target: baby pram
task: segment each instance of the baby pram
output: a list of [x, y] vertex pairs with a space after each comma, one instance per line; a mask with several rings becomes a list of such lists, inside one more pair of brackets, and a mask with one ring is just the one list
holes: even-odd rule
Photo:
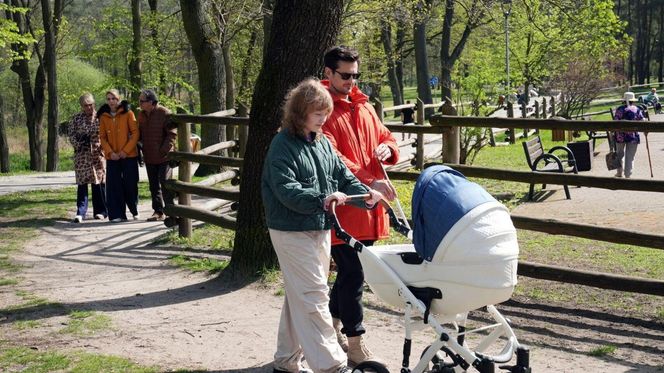
[[[512, 372], [530, 372], [528, 348], [520, 345], [508, 322], [492, 305], [509, 299], [516, 284], [518, 247], [515, 229], [506, 208], [492, 197], [478, 185], [469, 181], [460, 173], [445, 166], [433, 166], [424, 170], [417, 181], [413, 195], [413, 232], [397, 217], [392, 209], [385, 203], [393, 228], [407, 236], [412, 235], [414, 244], [391, 245], [366, 247], [343, 230], [335, 216], [335, 204], [331, 204], [330, 212], [337, 236], [357, 250], [364, 269], [365, 279], [372, 291], [388, 304], [404, 310], [405, 337], [401, 373], [411, 372], [409, 365], [412, 331], [429, 327], [435, 330], [437, 337], [425, 350], [412, 372], [464, 372], [472, 367], [481, 373], [494, 372], [496, 363], [502, 364], [510, 362], [516, 352], [516, 365], [500, 367]], [[472, 330], [465, 330], [467, 312], [485, 307], [495, 323]], [[385, 367], [373, 362], [357, 365], [356, 370], [386, 372]], [[465, 337], [472, 334], [474, 348], [470, 348]], [[495, 349], [498, 343], [504, 343], [503, 349]]]

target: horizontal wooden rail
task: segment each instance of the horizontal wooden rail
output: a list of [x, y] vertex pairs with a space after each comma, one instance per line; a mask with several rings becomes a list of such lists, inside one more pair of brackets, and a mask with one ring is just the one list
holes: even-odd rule
[[611, 110], [609, 109], [606, 110], [586, 113], [575, 115], [574, 118], [578, 118], [592, 116], [596, 115], [607, 114], [611, 113]]
[[513, 128], [546, 129], [573, 130], [600, 131], [604, 130], [617, 131], [663, 132], [664, 132], [664, 122], [646, 121], [609, 120], [605, 121], [594, 121], [572, 120], [517, 118], [475, 117], [445, 116], [437, 115], [433, 115], [430, 119], [432, 127], [441, 126], [449, 127], [453, 126], [470, 127], [486, 127]]
[[221, 117], [200, 115], [178, 114], [171, 114], [170, 119], [178, 123], [196, 123], [210, 125], [249, 125], [249, 117]]
[[[574, 186], [593, 187], [614, 190], [627, 190], [653, 192], [664, 192], [664, 180], [625, 178], [603, 177], [569, 174], [559, 174], [540, 172], [509, 170], [478, 167], [456, 164], [444, 164], [462, 173], [467, 177], [476, 177], [489, 179], [513, 181], [519, 182], [541, 184], [552, 184], [559, 185], [566, 184]], [[387, 173], [394, 179], [416, 181], [419, 173], [397, 171], [391, 171]], [[438, 162], [425, 163], [425, 168], [433, 165], [442, 164]]]
[[228, 149], [236, 147], [240, 146], [239, 145], [238, 141], [234, 140], [229, 140], [231, 141], [226, 141], [214, 144], [198, 151], [193, 154], [204, 154], [208, 155], [216, 152], [221, 150]]
[[233, 167], [241, 167], [243, 162], [243, 158], [226, 157], [210, 155], [200, 154], [194, 154], [183, 152], [172, 152], [168, 153], [168, 159], [171, 160], [187, 161], [194, 162], [202, 164], [217, 165]]
[[451, 126], [446, 127], [442, 126], [436, 126], [411, 124], [407, 125], [399, 124], [386, 124], [385, 126], [392, 132], [402, 133], [403, 132], [418, 134], [442, 134], [450, 130]]
[[563, 267], [533, 263], [524, 261], [520, 261], [518, 265], [518, 274], [522, 276], [567, 283], [578, 284], [606, 289], [631, 292], [645, 294], [664, 296], [664, 281], [660, 280], [649, 279], [587, 271], [575, 270]]
[[166, 180], [165, 185], [166, 189], [178, 192], [183, 192], [196, 195], [227, 200], [230, 201], [239, 201], [240, 192], [238, 188], [217, 188], [174, 180]]
[[232, 168], [220, 173], [207, 176], [207, 178], [194, 184], [204, 186], [211, 186], [234, 178], [239, 177], [240, 174], [239, 169], [234, 169]]
[[167, 215], [193, 219], [216, 225], [225, 228], [235, 230], [237, 223], [235, 218], [213, 212], [203, 209], [193, 207], [178, 205], [168, 205], [164, 208]]
[[516, 215], [511, 215], [512, 220], [516, 228], [547, 233], [557, 235], [564, 235], [585, 238], [600, 241], [622, 244], [627, 244], [658, 249], [664, 249], [664, 235], [644, 233], [612, 228], [607, 228], [594, 225], [566, 222], [554, 219], [539, 219]]

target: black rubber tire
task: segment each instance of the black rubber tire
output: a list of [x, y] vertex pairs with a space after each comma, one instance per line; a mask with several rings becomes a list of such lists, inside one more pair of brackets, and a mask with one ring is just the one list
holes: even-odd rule
[[365, 361], [353, 367], [353, 373], [367, 372], [380, 373], [389, 373], [389, 371], [385, 365], [379, 362], [373, 361]]

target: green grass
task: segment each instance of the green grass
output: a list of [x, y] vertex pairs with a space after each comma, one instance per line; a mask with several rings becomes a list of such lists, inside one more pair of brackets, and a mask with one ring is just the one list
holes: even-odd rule
[[222, 228], [209, 224], [204, 224], [203, 226], [194, 230], [191, 238], [181, 238], [176, 231], [172, 231], [162, 240], [159, 242], [169, 242], [185, 248], [205, 248], [218, 251], [232, 251], [235, 234], [233, 230]]
[[588, 355], [593, 356], [600, 357], [610, 355], [614, 353], [617, 349], [617, 347], [612, 345], [608, 345], [604, 346], [601, 346], [594, 349], [588, 352]]
[[10, 371], [32, 373], [63, 372], [78, 373], [96, 372], [115, 373], [155, 373], [160, 371], [156, 368], [140, 366], [126, 359], [112, 356], [98, 355], [83, 353], [66, 353], [54, 351], [40, 351], [35, 349], [24, 347], [0, 346], [0, 371]]
[[34, 320], [18, 320], [13, 323], [14, 327], [20, 330], [31, 329], [39, 327], [42, 325], [40, 321]]
[[69, 319], [67, 323], [67, 326], [60, 331], [61, 333], [72, 334], [82, 336], [95, 334], [98, 332], [110, 329], [112, 324], [109, 316], [90, 311], [71, 311], [69, 315], [68, 314]]
[[194, 258], [183, 255], [170, 256], [169, 260], [172, 264], [189, 270], [193, 272], [206, 272], [210, 274], [219, 273], [228, 266], [229, 261], [225, 260], [220, 260], [212, 258], [202, 257], [204, 258]]
[[[0, 286], [5, 286], [14, 285], [18, 283], [18, 281], [17, 279], [9, 278], [0, 278]], [[0, 260], [0, 266], [2, 262]]]

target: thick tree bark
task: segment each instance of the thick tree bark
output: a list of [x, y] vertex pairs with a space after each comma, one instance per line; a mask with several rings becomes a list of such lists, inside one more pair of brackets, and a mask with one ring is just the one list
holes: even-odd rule
[[[207, 12], [207, 2], [200, 0], [180, 0], [183, 22], [186, 33], [191, 45], [192, 50], [198, 69], [201, 114], [206, 114], [224, 110], [226, 97], [225, 72], [222, 47], [220, 41], [220, 32], [216, 26], [211, 24]], [[225, 140], [225, 126], [201, 126], [201, 147], [203, 148]], [[196, 172], [197, 177], [219, 172], [220, 168], [215, 166], [201, 165]]]
[[132, 18], [132, 27], [133, 35], [131, 53], [128, 67], [131, 86], [131, 101], [134, 105], [138, 105], [138, 99], [142, 85], [142, 40], [141, 1], [139, 0], [131, 0]]
[[59, 150], [58, 91], [56, 61], [56, 46], [59, 26], [63, 10], [63, 4], [62, 0], [55, 0], [53, 14], [51, 11], [49, 0], [41, 0], [42, 17], [45, 34], [44, 63], [47, 74], [48, 90], [48, 101], [47, 116], [48, 130], [47, 153], [47, 160], [46, 171], [52, 172], [57, 170], [59, 162]]
[[[414, 29], [415, 59], [416, 63], [417, 87], [418, 96], [425, 104], [429, 104], [433, 103], [429, 77], [430, 76], [428, 64], [428, 58], [426, 42], [426, 19], [421, 19], [415, 22]], [[429, 117], [433, 112], [432, 108], [425, 111], [425, 117]], [[419, 3], [424, 5], [424, 2]]]
[[403, 64], [404, 56], [403, 52], [403, 48], [405, 43], [405, 39], [407, 34], [406, 26], [405, 22], [397, 21], [396, 40], [396, 48], [397, 58], [395, 62], [395, 70], [400, 89], [403, 97], [404, 93], [404, 87]]
[[6, 132], [4, 117], [4, 101], [1, 90], [0, 92], [0, 173], [8, 173], [10, 170], [9, 154], [9, 150]]
[[243, 62], [240, 81], [240, 85], [238, 95], [241, 98], [245, 91], [249, 89], [249, 76], [251, 64], [251, 60], [252, 60], [257, 41], [258, 35], [257, 31], [253, 30], [250, 36], [249, 42], [247, 46], [247, 51]]
[[[46, 77], [41, 57], [35, 75], [34, 91], [33, 91], [29, 61], [25, 59], [16, 60], [12, 62], [11, 70], [18, 74], [24, 109], [26, 113], [26, 126], [28, 130], [28, 137], [30, 152], [30, 169], [36, 171], [44, 171], [44, 163], [43, 124], [42, 122], [45, 99]], [[7, 12], [5, 16], [15, 22], [21, 34], [29, 34], [26, 17], [18, 13], [11, 13]], [[19, 55], [25, 55], [28, 47], [24, 45], [11, 45], [13, 52]], [[11, 5], [15, 7], [21, 7], [22, 3], [17, 0], [12, 0]]]
[[[381, 23], [381, 39], [387, 60], [388, 69], [387, 74], [393, 100], [393, 105], [400, 105], [404, 102], [396, 71], [394, 56], [395, 52], [392, 46], [392, 33], [390, 23], [382, 18]], [[399, 112], [395, 112], [395, 116], [401, 113]]]
[[231, 109], [235, 107], [235, 88], [234, 75], [232, 67], [232, 59], [230, 47], [230, 42], [227, 42], [225, 46], [222, 49], [224, 60], [225, 75], [226, 95], [225, 99], [226, 101], [226, 108]]
[[[151, 38], [160, 60], [164, 54], [162, 42], [159, 38], [158, 6], [158, 0], [148, 0], [150, 11], [152, 17], [152, 21], [150, 25], [150, 36]], [[158, 82], [157, 84], [161, 93], [164, 94], [167, 92], [167, 84], [164, 70], [163, 61], [159, 66], [158, 78]]]
[[282, 116], [281, 107], [286, 93], [293, 85], [307, 77], [319, 75], [322, 70], [324, 53], [335, 41], [340, 30], [343, 5], [343, 0], [278, 0], [275, 5], [270, 35], [262, 68], [255, 85], [251, 109], [250, 132], [242, 170], [239, 207], [234, 249], [230, 268], [236, 276], [254, 275], [262, 269], [277, 267], [277, 260], [270, 241], [264, 218], [264, 211], [261, 198], [261, 177], [265, 155], [271, 141], [280, 125]]

